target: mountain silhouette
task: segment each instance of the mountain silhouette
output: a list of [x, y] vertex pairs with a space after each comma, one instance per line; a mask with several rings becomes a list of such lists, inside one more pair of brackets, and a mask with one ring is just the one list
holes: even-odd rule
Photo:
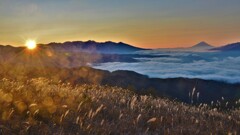
[[238, 43], [234, 43], [219, 47], [211, 49], [213, 50], [226, 51], [240, 51], [240, 42], [236, 42]]
[[160, 48], [157, 50], [166, 51], [181, 51], [185, 52], [183, 51], [197, 52], [201, 52], [210, 51], [208, 50], [213, 48], [215, 47], [203, 41], [199, 43], [190, 47], [184, 47], [170, 48]]
[[213, 46], [203, 41], [204, 42], [201, 42], [189, 48], [192, 49], [206, 49], [207, 50], [213, 48]]
[[81, 52], [86, 52], [94, 53], [113, 54], [129, 54], [137, 51], [146, 50], [148, 49], [146, 49], [135, 47], [131, 45], [121, 42], [116, 43], [114, 42], [109, 41], [105, 42], [97, 42], [90, 40], [85, 42], [81, 41], [69, 41], [62, 43], [57, 43], [53, 42], [48, 44], [40, 44], [41, 47], [46, 48], [50, 48], [58, 51], [62, 51]]

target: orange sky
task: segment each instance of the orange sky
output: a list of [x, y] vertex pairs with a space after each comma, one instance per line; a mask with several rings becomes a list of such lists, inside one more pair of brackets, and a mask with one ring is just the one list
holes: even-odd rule
[[82, 1], [68, 0], [70, 1], [61, 0], [57, 1], [36, 1], [22, 0], [21, 2], [16, 0], [0, 0], [0, 44], [7, 45], [23, 46], [27, 39], [36, 39], [38, 43], [61, 42], [79, 40], [93, 40], [102, 42], [107, 41], [124, 42], [136, 46], [146, 48], [163, 48], [186, 47], [194, 45], [201, 41], [205, 41], [213, 45], [217, 46], [240, 41], [240, 20], [239, 15], [240, 11], [239, 7], [240, 1], [234, 0], [230, 3], [224, 0], [214, 1], [216, 0], [202, 1], [183, 0], [182, 2], [176, 0], [170, 1], [161, 0], [148, 2], [143, 0], [133, 1], [112, 1], [108, 0], [101, 2], [96, 0]]

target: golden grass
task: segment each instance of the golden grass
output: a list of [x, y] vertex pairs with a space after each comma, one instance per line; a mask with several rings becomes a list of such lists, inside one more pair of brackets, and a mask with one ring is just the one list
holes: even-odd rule
[[27, 81], [11, 81], [7, 79], [0, 80], [0, 134], [87, 134], [185, 134], [240, 134], [240, 110], [233, 110], [223, 113], [215, 109], [211, 109], [206, 105], [202, 105], [195, 107], [161, 98], [156, 98], [149, 96], [143, 96], [137, 95], [127, 90], [115, 87], [92, 85], [73, 86], [59, 82], [54, 82], [41, 77]]

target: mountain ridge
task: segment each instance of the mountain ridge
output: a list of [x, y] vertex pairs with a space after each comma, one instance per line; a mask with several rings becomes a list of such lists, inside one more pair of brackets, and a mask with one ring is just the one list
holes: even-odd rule
[[89, 41], [68, 41], [61, 43], [52, 42], [47, 44], [39, 44], [40, 47], [45, 48], [49, 47], [53, 49], [55, 49], [59, 51], [72, 51], [77, 52], [79, 51], [96, 53], [117, 54], [127, 54], [132, 53], [138, 51], [144, 50], [148, 50], [150, 49], [139, 48], [141, 47], [136, 47], [132, 45], [121, 42], [114, 42], [110, 41], [102, 42], [98, 42], [91, 40], [87, 40]]
[[238, 42], [229, 44], [219, 47], [217, 47], [210, 50], [226, 51], [240, 51], [240, 42]]

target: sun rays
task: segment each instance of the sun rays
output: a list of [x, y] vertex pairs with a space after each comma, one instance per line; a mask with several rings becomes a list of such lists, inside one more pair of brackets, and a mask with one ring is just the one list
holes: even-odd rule
[[27, 40], [25, 44], [26, 47], [30, 50], [32, 50], [36, 48], [37, 46], [36, 41], [34, 40]]

